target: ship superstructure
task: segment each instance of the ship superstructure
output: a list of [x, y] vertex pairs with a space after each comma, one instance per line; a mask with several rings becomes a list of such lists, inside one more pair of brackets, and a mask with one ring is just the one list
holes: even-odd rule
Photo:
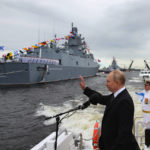
[[112, 62], [112, 63], [109, 67], [110, 71], [116, 70], [120, 70], [120, 67], [119, 67], [115, 58], [114, 56]]

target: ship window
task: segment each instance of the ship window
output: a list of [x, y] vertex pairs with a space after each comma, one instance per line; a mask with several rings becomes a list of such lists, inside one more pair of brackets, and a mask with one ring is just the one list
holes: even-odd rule
[[59, 52], [58, 48], [56, 51], [55, 49], [56, 53], [60, 53]]
[[76, 65], [78, 65], [78, 61], [76, 61]]
[[60, 58], [59, 61], [59, 65], [63, 64], [62, 63]]

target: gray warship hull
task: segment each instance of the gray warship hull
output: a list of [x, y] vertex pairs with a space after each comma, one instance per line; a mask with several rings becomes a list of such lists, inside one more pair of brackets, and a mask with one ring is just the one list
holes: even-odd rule
[[98, 68], [93, 68], [95, 67], [90, 68], [86, 67], [78, 67], [66, 66], [62, 66], [48, 65], [49, 67], [49, 71], [48, 69], [47, 73], [43, 73], [46, 72], [42, 69], [39, 69], [39, 70], [36, 68], [44, 68], [44, 65], [32, 64], [31, 62], [30, 64], [24, 63], [1, 63], [0, 66], [0, 86], [22, 85], [26, 85], [33, 84], [50, 82], [63, 80], [79, 78], [80, 75], [87, 77], [96, 75]]
[[24, 53], [20, 55], [18, 59], [9, 61], [5, 61], [0, 63], [0, 86], [21, 85], [28, 85], [33, 84], [50, 82], [64, 80], [77, 78], [81, 75], [84, 77], [94, 76], [97, 72], [99, 67], [98, 63], [94, 60], [93, 54], [87, 54], [86, 49], [85, 42], [81, 40], [81, 35], [77, 35], [77, 28], [72, 27], [72, 32], [76, 31], [73, 35], [73, 36], [69, 38], [67, 43], [65, 43], [64, 47], [58, 47], [57, 48], [56, 43], [47, 43], [31, 51], [27, 51], [26, 55]]

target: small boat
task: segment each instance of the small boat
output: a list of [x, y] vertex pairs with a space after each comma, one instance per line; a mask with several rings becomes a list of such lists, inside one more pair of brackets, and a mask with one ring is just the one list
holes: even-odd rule
[[148, 69], [143, 69], [145, 70], [141, 70], [139, 74], [139, 77], [143, 79], [144, 80], [150, 80], [150, 70]]
[[145, 65], [145, 69], [140, 71], [139, 76], [141, 78], [144, 80], [150, 80], [150, 68], [146, 60], [144, 60]]

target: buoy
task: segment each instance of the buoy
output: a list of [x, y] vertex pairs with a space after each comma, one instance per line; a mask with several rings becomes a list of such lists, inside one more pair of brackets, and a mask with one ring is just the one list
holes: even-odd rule
[[100, 128], [100, 124], [97, 120], [94, 126], [93, 135], [93, 149], [95, 150], [99, 150], [99, 138], [101, 134]]

